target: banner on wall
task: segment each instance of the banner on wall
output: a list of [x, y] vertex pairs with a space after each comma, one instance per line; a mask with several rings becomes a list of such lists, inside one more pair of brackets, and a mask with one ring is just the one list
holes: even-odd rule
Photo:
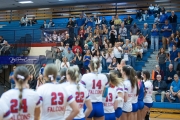
[[65, 35], [68, 33], [68, 29], [45, 29], [43, 30], [42, 31], [42, 42], [59, 42], [64, 40], [65, 39]]

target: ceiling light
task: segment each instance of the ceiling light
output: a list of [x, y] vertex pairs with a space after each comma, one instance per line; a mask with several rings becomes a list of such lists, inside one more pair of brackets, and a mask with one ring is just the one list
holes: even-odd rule
[[58, 0], [61, 1], [65, 1], [63, 0]]
[[24, 4], [33, 3], [33, 1], [21, 1], [18, 3]]

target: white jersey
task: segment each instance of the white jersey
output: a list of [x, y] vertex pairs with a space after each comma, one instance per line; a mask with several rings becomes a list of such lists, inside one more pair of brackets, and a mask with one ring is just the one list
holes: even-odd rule
[[19, 111], [19, 89], [15, 89], [17, 88], [13, 89], [12, 89], [4, 93], [1, 98], [8, 106], [9, 107], [12, 114], [13, 115], [11, 119], [14, 120], [34, 120], [34, 114], [35, 108], [40, 107], [41, 105], [41, 99], [39, 95], [34, 91], [29, 89], [23, 89], [22, 94], [22, 102], [21, 111]]
[[[77, 85], [75, 84], [71, 84], [67, 87], [66, 88], [69, 92], [70, 93], [72, 94], [75, 99], [75, 100], [79, 107], [80, 112], [79, 113], [74, 119], [80, 119], [85, 118], [85, 115], [83, 111], [83, 108], [85, 101], [90, 100], [89, 98], [89, 94], [86, 88], [85, 88], [81, 85], [79, 85], [80, 89], [78, 91], [77, 89]], [[72, 110], [70, 107], [71, 106], [67, 106], [66, 108], [65, 117], [66, 118], [69, 116]]]
[[116, 89], [118, 88], [114, 87], [115, 88], [109, 87], [108, 89], [108, 93], [106, 99], [103, 100], [104, 109], [104, 113], [114, 113], [115, 112], [114, 108], [114, 104], [118, 97], [117, 94]]
[[12, 116], [12, 115], [9, 108], [6, 104], [5, 102], [0, 99], [0, 105], [1, 103], [0, 107], [1, 105], [0, 110], [0, 120], [9, 120]]
[[132, 92], [131, 82], [129, 80], [125, 80], [124, 83], [124, 93], [127, 93], [127, 102], [124, 102], [122, 110], [127, 112], [131, 112], [132, 110], [132, 101], [133, 97]]
[[117, 94], [120, 93], [122, 93], [123, 95], [123, 97], [121, 101], [118, 101], [118, 107], [122, 108], [123, 106], [124, 100], [124, 85], [123, 84], [121, 85], [122, 84], [118, 85], [117, 89], [116, 90]]
[[90, 99], [92, 103], [95, 102], [102, 102], [102, 97], [103, 91], [106, 85], [108, 85], [108, 80], [106, 76], [107, 75], [102, 74], [90, 73], [86, 74], [83, 75], [81, 80], [80, 83], [85, 86], [85, 87], [89, 92]]
[[152, 103], [153, 102], [152, 98], [153, 86], [150, 80], [149, 80], [145, 82], [144, 82], [146, 94], [144, 97], [143, 101], [145, 102], [143, 103]]
[[138, 102], [137, 87], [136, 84], [133, 89], [132, 87], [132, 102], [133, 104]]
[[47, 83], [41, 86], [37, 89], [38, 94], [42, 97], [42, 104], [41, 111], [41, 115], [40, 119], [43, 120], [64, 120], [64, 115], [66, 108], [67, 104], [69, 104], [74, 101], [74, 99], [72, 95], [68, 94], [67, 90], [64, 88], [67, 87], [62, 84], [59, 84]]

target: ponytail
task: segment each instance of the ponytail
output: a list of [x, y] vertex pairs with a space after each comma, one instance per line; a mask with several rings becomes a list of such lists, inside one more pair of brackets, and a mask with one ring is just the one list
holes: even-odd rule
[[90, 65], [91, 71], [92, 71], [97, 73], [98, 71], [99, 65], [100, 67], [100, 62], [98, 58], [94, 58], [90, 61]]
[[135, 70], [131, 67], [130, 68], [129, 67], [130, 71], [129, 79], [131, 83], [132, 88], [135, 88], [136, 85], [137, 89], [136, 94], [137, 96], [139, 94], [139, 90], [138, 87], [139, 89], [138, 82], [138, 81], [136, 77], [135, 78], [136, 74]]
[[22, 98], [23, 86], [24, 80], [23, 79], [19, 79], [18, 81], [19, 83], [19, 87], [20, 85], [19, 90], [19, 111], [21, 111], [22, 107]]

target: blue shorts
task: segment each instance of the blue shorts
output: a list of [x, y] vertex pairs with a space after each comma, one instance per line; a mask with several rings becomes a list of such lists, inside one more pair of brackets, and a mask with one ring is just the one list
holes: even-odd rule
[[85, 120], [85, 118], [80, 118], [82, 119], [72, 119], [75, 120]]
[[144, 102], [142, 101], [138, 101], [138, 106], [139, 110], [142, 110], [144, 107]]
[[105, 113], [105, 120], [116, 120], [115, 113]]
[[[104, 115], [104, 110], [103, 103], [101, 102], [95, 102], [97, 103], [92, 103], [92, 110], [89, 116], [88, 117], [88, 118], [99, 117], [103, 117]], [[84, 110], [86, 110], [86, 106], [84, 104]]]
[[133, 103], [132, 106], [132, 112], [137, 112], [139, 108], [138, 107], [138, 103]]
[[117, 119], [118, 118], [122, 115], [122, 108], [118, 107], [115, 111], [115, 115]]
[[143, 104], [149, 108], [151, 108], [153, 105], [153, 103], [145, 103]]

